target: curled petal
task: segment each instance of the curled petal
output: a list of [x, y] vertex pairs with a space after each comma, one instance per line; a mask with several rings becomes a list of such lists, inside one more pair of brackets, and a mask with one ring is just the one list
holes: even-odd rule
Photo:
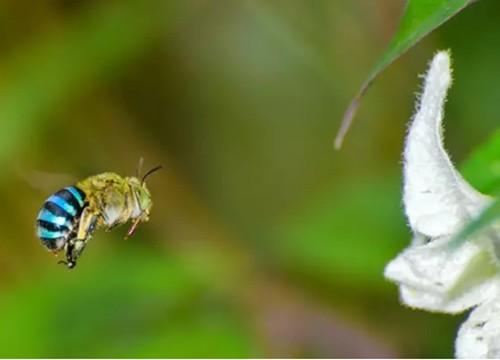
[[405, 146], [404, 157], [404, 193], [403, 200], [406, 214], [412, 230], [416, 233], [432, 239], [456, 233], [462, 226], [481, 211], [489, 203], [489, 198], [479, 193], [470, 186], [455, 169], [443, 146], [442, 133], [443, 106], [446, 98], [447, 91], [452, 82], [449, 53], [443, 51], [437, 53], [431, 62], [429, 70], [425, 78], [424, 88], [419, 106], [409, 130]]
[[443, 145], [442, 130], [443, 108], [447, 92], [452, 82], [449, 53], [439, 51], [432, 60], [424, 82], [424, 88], [417, 111], [409, 129], [404, 152], [404, 189], [403, 200], [406, 214], [414, 235], [412, 245], [387, 265], [384, 276], [400, 285], [401, 299], [406, 305], [427, 310], [454, 313], [476, 306], [500, 293], [499, 285], [494, 276], [498, 271], [494, 245], [490, 238], [481, 234], [455, 248], [449, 246], [450, 239], [491, 202], [490, 198], [479, 193], [466, 182], [454, 167]]

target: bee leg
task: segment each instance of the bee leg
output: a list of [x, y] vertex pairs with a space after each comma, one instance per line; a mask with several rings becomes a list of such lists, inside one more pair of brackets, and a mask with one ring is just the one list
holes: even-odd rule
[[132, 225], [127, 233], [127, 236], [126, 234], [125, 239], [127, 239], [132, 235], [140, 221], [143, 219], [145, 213], [143, 213], [135, 219]]
[[68, 241], [66, 249], [66, 261], [60, 261], [57, 263], [66, 265], [67, 268], [70, 269], [74, 268], [76, 266], [76, 262], [85, 248], [87, 244], [87, 240], [72, 239]]
[[61, 260], [57, 263], [60, 264], [64, 264], [70, 271], [75, 265], [76, 267], [76, 258], [73, 258], [73, 254], [74, 246], [73, 239], [72, 239], [67, 242], [66, 247], [66, 261]]
[[104, 230], [107, 232], [108, 232], [120, 225], [119, 223], [114, 223], [116, 224], [113, 224]]
[[98, 220], [98, 216], [94, 215], [89, 209], [90, 208], [85, 208], [82, 213], [77, 234], [76, 239], [81, 240], [85, 240], [89, 238], [92, 234], [95, 229]]
[[63, 264], [69, 269], [75, 268], [77, 260], [85, 248], [90, 237], [95, 229], [99, 217], [93, 214], [86, 208], [82, 213], [79, 224], [78, 230], [74, 237], [69, 240], [66, 245], [66, 261], [60, 261], [57, 263]]

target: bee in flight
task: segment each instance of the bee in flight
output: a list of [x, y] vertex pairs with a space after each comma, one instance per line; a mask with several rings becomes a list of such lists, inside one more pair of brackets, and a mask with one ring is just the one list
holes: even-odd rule
[[132, 224], [125, 238], [130, 237], [139, 223], [148, 221], [152, 204], [150, 193], [146, 186], [145, 179], [150, 175], [163, 167], [160, 165], [150, 170], [139, 180], [139, 172], [142, 162], [142, 158], [135, 176], [123, 177], [115, 173], [109, 172], [96, 175], [87, 178], [73, 186], [69, 186], [56, 192], [45, 201], [38, 214], [36, 228], [36, 232], [42, 243], [47, 249], [56, 254], [63, 250], [67, 260], [58, 262], [65, 264], [68, 269], [72, 269], [91, 237], [95, 229], [104, 228], [108, 231], [131, 220]]

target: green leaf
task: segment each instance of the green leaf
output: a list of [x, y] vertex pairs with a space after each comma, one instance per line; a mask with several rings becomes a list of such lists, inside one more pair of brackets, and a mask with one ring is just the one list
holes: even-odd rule
[[467, 180], [476, 188], [482, 192], [487, 193], [495, 193], [500, 187], [500, 130], [497, 130], [489, 140], [471, 155], [462, 167], [462, 173]]
[[340, 128], [335, 139], [335, 148], [339, 149], [348, 130], [351, 124], [360, 102], [361, 98], [373, 81], [380, 73], [384, 69], [408, 50], [429, 33], [447, 21], [475, 0], [409, 0], [399, 26], [394, 36], [379, 61], [372, 70], [345, 112]]

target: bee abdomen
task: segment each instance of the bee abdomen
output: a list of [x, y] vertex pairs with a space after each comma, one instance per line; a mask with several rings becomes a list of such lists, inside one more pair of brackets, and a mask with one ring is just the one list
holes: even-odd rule
[[63, 247], [79, 218], [85, 205], [85, 193], [77, 187], [73, 186], [69, 186], [55, 193], [46, 200], [43, 205], [38, 214], [37, 221], [37, 234], [44, 246], [53, 251], [57, 251]]

